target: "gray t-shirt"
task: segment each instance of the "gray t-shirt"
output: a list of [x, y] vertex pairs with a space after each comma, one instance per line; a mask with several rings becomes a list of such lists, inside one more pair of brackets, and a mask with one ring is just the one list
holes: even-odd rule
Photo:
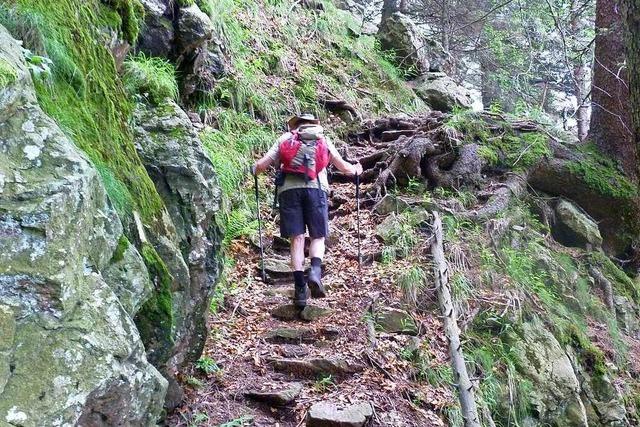
[[[327, 193], [329, 192], [329, 186], [326, 167], [318, 175], [317, 180], [307, 180], [303, 177], [294, 175], [286, 175], [284, 184], [278, 187], [278, 195], [287, 190], [297, 188], [318, 188], [318, 181], [319, 179], [321, 188]], [[273, 160], [276, 167], [280, 167], [279, 148], [281, 143], [291, 138], [292, 134], [288, 132], [279, 137], [266, 154]], [[326, 137], [324, 137], [329, 151], [329, 158], [330, 164], [335, 159], [340, 159], [341, 156], [331, 141]]]

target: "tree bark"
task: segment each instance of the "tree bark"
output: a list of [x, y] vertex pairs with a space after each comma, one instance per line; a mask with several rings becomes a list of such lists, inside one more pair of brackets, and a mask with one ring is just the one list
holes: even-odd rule
[[[600, 149], [618, 162], [629, 177], [637, 179], [637, 148], [633, 143], [633, 134], [631, 129], [629, 93], [627, 72], [628, 68], [625, 64], [625, 54], [623, 24], [620, 7], [622, 2], [631, 3], [636, 0], [597, 0], [596, 7], [596, 35], [594, 61], [594, 72], [592, 94], [592, 111], [590, 131], [590, 137]], [[635, 45], [639, 44], [636, 39]]]
[[[624, 0], [623, 4], [626, 32], [626, 48], [627, 64], [628, 70], [632, 70], [629, 74], [630, 115], [633, 134], [632, 139], [632, 143], [635, 147], [636, 153], [640, 153], [640, 0]], [[636, 163], [638, 169], [637, 174], [640, 178], [640, 164]]]
[[383, 3], [381, 13], [381, 26], [384, 21], [385, 21], [398, 10], [398, 0], [384, 0]]
[[452, 368], [457, 385], [462, 415], [464, 420], [464, 427], [481, 427], [475, 400], [474, 388], [470, 380], [465, 363], [460, 340], [460, 330], [457, 323], [457, 314], [452, 299], [448, 276], [448, 267], [444, 253], [442, 223], [438, 212], [434, 211], [433, 229], [434, 237], [431, 246], [434, 265], [434, 275], [439, 304], [443, 317], [445, 333], [449, 343], [449, 350]]

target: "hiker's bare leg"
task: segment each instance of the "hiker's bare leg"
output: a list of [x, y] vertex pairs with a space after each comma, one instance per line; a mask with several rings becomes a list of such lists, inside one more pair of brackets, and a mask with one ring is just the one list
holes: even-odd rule
[[309, 252], [310, 259], [316, 257], [322, 260], [325, 252], [325, 237], [317, 238], [311, 240]]
[[305, 238], [304, 234], [300, 234], [302, 235], [297, 235], [290, 238], [290, 248], [291, 262], [291, 266], [294, 271], [304, 271], [304, 252]]

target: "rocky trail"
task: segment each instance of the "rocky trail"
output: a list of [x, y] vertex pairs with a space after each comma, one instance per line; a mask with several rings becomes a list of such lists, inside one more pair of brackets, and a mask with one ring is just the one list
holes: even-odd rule
[[[327, 250], [324, 281], [329, 291], [327, 299], [309, 299], [309, 304], [301, 313], [289, 303], [293, 293], [292, 277], [289, 270], [287, 242], [278, 237], [277, 222], [271, 217], [271, 208], [263, 205], [262, 218], [266, 218], [265, 249], [267, 284], [260, 279], [257, 238], [234, 241], [231, 246], [236, 262], [228, 277], [231, 289], [220, 309], [210, 320], [211, 333], [204, 354], [217, 365], [208, 375], [196, 367], [182, 379], [193, 385], [187, 393], [186, 402], [172, 417], [170, 425], [214, 425], [299, 426], [341, 426], [382, 425], [407, 426], [444, 425], [437, 412], [452, 402], [452, 393], [431, 388], [427, 382], [413, 382], [412, 366], [405, 356], [421, 345], [428, 345], [430, 352], [439, 363], [446, 363], [446, 346], [439, 319], [431, 313], [410, 313], [402, 307], [402, 291], [394, 282], [394, 277], [407, 266], [400, 260], [390, 264], [373, 263], [380, 256], [382, 245], [374, 234], [379, 217], [371, 209], [362, 208], [361, 215], [363, 266], [358, 273], [355, 186], [351, 183], [333, 184], [330, 206], [331, 235]], [[350, 158], [361, 158], [368, 147], [350, 148]], [[419, 408], [411, 403], [417, 397], [432, 410]], [[428, 344], [420, 337], [430, 337]]]

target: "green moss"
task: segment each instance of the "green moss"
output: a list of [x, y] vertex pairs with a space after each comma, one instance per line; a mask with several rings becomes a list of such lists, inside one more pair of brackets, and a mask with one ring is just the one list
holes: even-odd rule
[[124, 75], [123, 79], [125, 88], [130, 95], [146, 95], [153, 104], [159, 104], [167, 98], [174, 100], [178, 100], [178, 88], [174, 66], [166, 59], [155, 57], [148, 57], [144, 53], [140, 53], [127, 59], [124, 64]]
[[561, 338], [561, 343], [573, 347], [581, 364], [591, 373], [596, 376], [601, 376], [607, 373], [604, 353], [598, 347], [594, 345], [583, 331], [574, 324], [568, 324]]
[[544, 157], [551, 154], [548, 138], [546, 135], [536, 132], [528, 132], [517, 135], [507, 135], [503, 137], [500, 147], [504, 155], [504, 163], [509, 167], [517, 169], [522, 169], [534, 165]]
[[17, 79], [17, 73], [15, 69], [5, 60], [0, 57], [0, 90], [6, 87], [12, 83]]
[[114, 263], [121, 261], [124, 257], [124, 253], [128, 248], [130, 244], [129, 240], [123, 235], [121, 235], [118, 241], [118, 243], [114, 252], [112, 256], [111, 262]]
[[640, 300], [640, 284], [635, 281], [630, 277], [621, 269], [603, 252], [591, 252], [589, 256], [589, 262], [599, 267], [604, 275], [611, 281], [616, 293], [622, 295], [629, 297], [632, 301], [639, 302]]
[[631, 199], [637, 197], [638, 193], [637, 187], [620, 172], [607, 162], [601, 162], [600, 159], [591, 157], [583, 160], [569, 163], [568, 167], [571, 172], [579, 176], [594, 190], [604, 195], [620, 199]]
[[142, 340], [147, 345], [155, 350], [148, 355], [150, 362], [156, 366], [168, 360], [169, 352], [172, 348], [174, 343], [173, 336], [174, 322], [172, 304], [171, 284], [173, 279], [167, 267], [154, 248], [149, 243], [143, 243], [141, 254], [155, 287], [155, 291], [142, 307], [136, 316], [135, 321]]
[[128, 125], [133, 107], [118, 78], [113, 57], [102, 41], [105, 33], [100, 30], [112, 20], [99, 0], [59, 0], [53, 8], [48, 0], [14, 0], [12, 12], [0, 14], [2, 20], [8, 16], [14, 37], [22, 39], [26, 47], [39, 55], [47, 56], [53, 61], [51, 81], [36, 80], [36, 90], [39, 102], [44, 111], [54, 119], [79, 148], [83, 150], [100, 170], [110, 197], [125, 219], [132, 209], [138, 209], [144, 220], [151, 223], [164, 207], [136, 152]]
[[107, 0], [107, 4], [113, 8], [117, 12], [120, 17], [120, 29], [124, 39], [134, 45], [138, 37], [141, 25], [144, 23], [144, 16], [145, 12], [143, 6], [139, 0]]
[[485, 145], [479, 147], [478, 151], [478, 155], [482, 158], [491, 166], [498, 166], [500, 161], [497, 151], [493, 148]]

